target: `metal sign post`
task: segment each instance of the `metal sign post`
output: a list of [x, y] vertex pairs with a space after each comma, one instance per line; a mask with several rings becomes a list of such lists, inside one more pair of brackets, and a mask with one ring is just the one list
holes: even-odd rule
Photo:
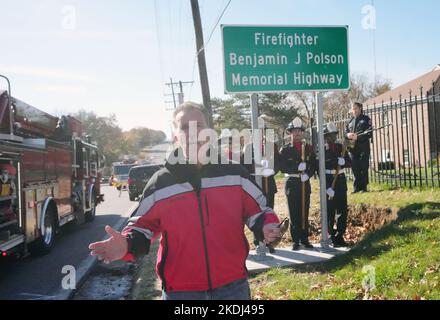
[[[262, 141], [261, 136], [262, 135], [259, 124], [258, 113], [258, 94], [250, 94], [251, 115], [252, 135], [252, 146], [254, 155], [255, 171], [255, 180], [259, 187], [262, 188], [262, 178], [260, 165], [262, 157], [261, 146]], [[264, 243], [260, 242], [256, 249], [256, 253], [255, 260], [259, 261], [266, 260], [272, 258], [267, 256], [268, 249]]]
[[321, 248], [325, 250], [329, 248], [328, 233], [327, 203], [326, 183], [325, 160], [325, 150], [324, 131], [323, 133], [324, 125], [323, 104], [322, 97], [322, 93], [319, 92], [315, 93], [316, 105], [317, 122], [318, 142], [318, 146], [320, 187], [320, 202], [321, 224]]
[[252, 135], [252, 143], [254, 155], [255, 165], [255, 176], [256, 182], [261, 189], [262, 187], [262, 176], [258, 174], [260, 172], [259, 168], [261, 161], [262, 157], [261, 150], [261, 132], [257, 129], [259, 129], [258, 120], [258, 94], [250, 94], [251, 115]]

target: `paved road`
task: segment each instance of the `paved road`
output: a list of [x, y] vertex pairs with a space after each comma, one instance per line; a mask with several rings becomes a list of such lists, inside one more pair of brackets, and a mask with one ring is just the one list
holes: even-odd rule
[[49, 299], [61, 289], [61, 284], [62, 278], [66, 275], [61, 272], [63, 266], [68, 265], [77, 266], [89, 255], [88, 243], [101, 240], [105, 236], [104, 225], [113, 225], [117, 223], [121, 217], [126, 217], [129, 213], [129, 209], [136, 204], [129, 201], [127, 192], [123, 192], [119, 198], [119, 193], [115, 188], [104, 185], [101, 190], [105, 195], [105, 202], [98, 206], [95, 220], [91, 223], [86, 223], [77, 229], [72, 231], [63, 229], [57, 238], [57, 242], [51, 253], [42, 257], [34, 256], [30, 256], [24, 259], [12, 261], [0, 261], [0, 299]]

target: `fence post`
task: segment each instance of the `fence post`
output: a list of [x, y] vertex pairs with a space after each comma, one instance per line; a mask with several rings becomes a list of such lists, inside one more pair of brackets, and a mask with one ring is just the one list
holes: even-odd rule
[[[424, 101], [423, 92], [423, 88], [421, 85], [419, 89], [421, 106], [420, 108], [421, 110], [421, 122], [423, 139], [423, 155], [424, 159], [425, 179], [425, 183], [427, 187], [429, 187], [428, 170], [429, 164], [429, 160], [430, 156], [427, 154], [426, 147], [426, 142], [427, 144], [426, 137], [425, 118]], [[429, 146], [429, 136], [430, 128], [428, 124], [428, 146]], [[431, 179], [431, 183], [433, 186], [434, 182], [433, 175]], [[426, 110], [426, 114], [428, 114], [428, 110]], [[429, 117], [428, 119], [428, 123], [429, 124]], [[431, 168], [431, 173], [433, 173], [432, 170]]]
[[[438, 186], [440, 187], [440, 157], [438, 147], [439, 143], [438, 138], [438, 134], [437, 129], [438, 131], [437, 114], [436, 101], [435, 99], [438, 94], [438, 91], [436, 94], [436, 89], [435, 85], [436, 85], [434, 81], [432, 81], [432, 95], [433, 105], [434, 125], [434, 135], [435, 139], [434, 143], [435, 147], [435, 156], [437, 171], [436, 173], [438, 178]], [[431, 170], [435, 169], [434, 168], [434, 164], [432, 160], [431, 162], [432, 166]], [[429, 108], [429, 99], [428, 101], [428, 110]]]

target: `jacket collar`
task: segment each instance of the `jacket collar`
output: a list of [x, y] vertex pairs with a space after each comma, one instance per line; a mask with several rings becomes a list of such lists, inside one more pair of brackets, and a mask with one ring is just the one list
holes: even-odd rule
[[[215, 164], [208, 163], [199, 167], [195, 164], [190, 164], [187, 159], [185, 159], [183, 155], [183, 151], [181, 147], [177, 147], [169, 156], [165, 163], [165, 167], [176, 179], [179, 183], [184, 182], [190, 182], [197, 178], [200, 178], [203, 172]], [[218, 163], [222, 163], [221, 160], [222, 155], [218, 152], [220, 151], [214, 147], [207, 152], [215, 152], [218, 156]]]

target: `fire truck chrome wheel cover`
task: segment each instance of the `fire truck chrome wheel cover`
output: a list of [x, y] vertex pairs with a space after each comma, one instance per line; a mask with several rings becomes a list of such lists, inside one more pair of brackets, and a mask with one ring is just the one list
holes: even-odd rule
[[93, 210], [94, 206], [95, 206], [94, 195], [94, 187], [92, 184], [89, 188], [89, 193], [88, 191], [89, 199], [89, 210]]
[[52, 216], [51, 212], [47, 212], [44, 219], [44, 227], [43, 225], [44, 231], [44, 242], [47, 246], [48, 245], [52, 242], [53, 229]]
[[95, 197], [92, 196], [91, 201], [89, 214], [91, 215], [89, 216], [94, 216], [96, 212]]

